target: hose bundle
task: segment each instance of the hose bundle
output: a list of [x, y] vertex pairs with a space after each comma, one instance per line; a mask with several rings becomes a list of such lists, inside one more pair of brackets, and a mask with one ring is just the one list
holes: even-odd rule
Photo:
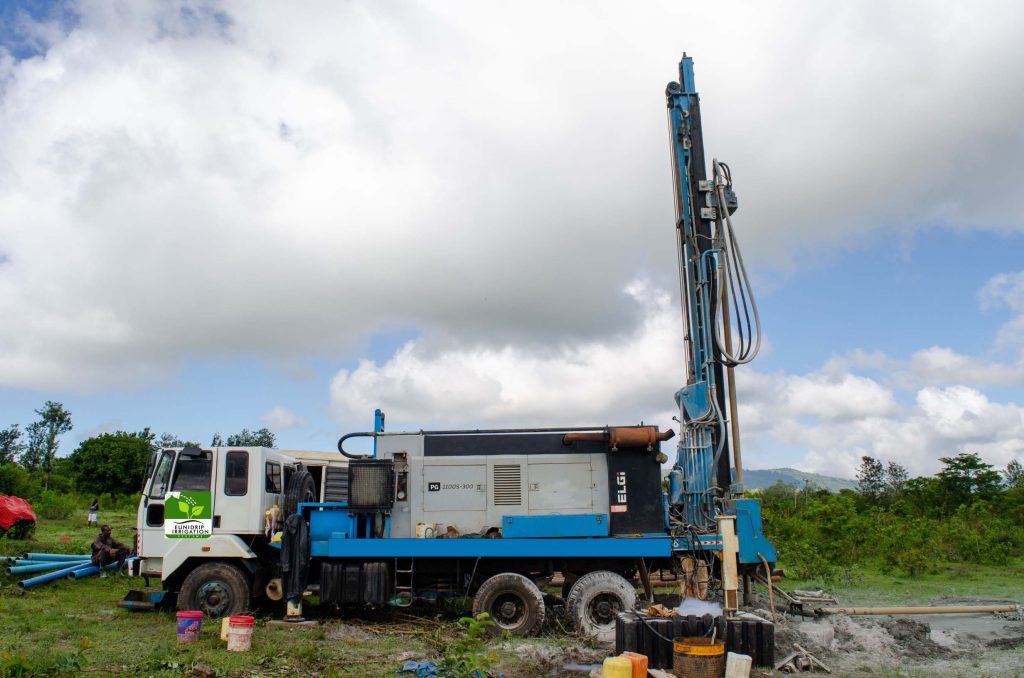
[[[714, 342], [725, 366], [732, 367], [750, 362], [758, 353], [761, 343], [761, 328], [758, 308], [753, 296], [743, 258], [736, 240], [726, 199], [726, 191], [732, 188], [731, 172], [728, 165], [713, 158], [713, 181], [717, 205], [716, 216], [716, 244], [721, 253], [720, 262], [717, 268], [717, 288], [728, 302], [715, 304], [714, 333]], [[736, 350], [724, 336], [725, 313], [731, 313], [730, 326], [735, 328], [738, 340]]]

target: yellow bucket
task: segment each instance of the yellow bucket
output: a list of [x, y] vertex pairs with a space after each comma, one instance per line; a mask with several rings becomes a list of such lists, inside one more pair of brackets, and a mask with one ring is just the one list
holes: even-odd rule
[[673, 640], [673, 671], [676, 676], [685, 676], [689, 678], [720, 678], [724, 675], [726, 659], [724, 642], [702, 637], [678, 637]]

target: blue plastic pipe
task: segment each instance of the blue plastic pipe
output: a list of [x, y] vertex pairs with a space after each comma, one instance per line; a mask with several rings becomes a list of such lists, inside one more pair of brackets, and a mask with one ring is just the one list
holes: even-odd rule
[[87, 563], [83, 564], [76, 564], [57, 571], [51, 572], [32, 578], [22, 580], [17, 584], [21, 589], [26, 589], [36, 585], [64, 578], [74, 571], [81, 568], [93, 567]]
[[[70, 579], [75, 580], [96, 574], [100, 571], [100, 567], [88, 564], [84, 567], [71, 569], [66, 576]], [[105, 569], [112, 569], [116, 567], [118, 563], [114, 562], [106, 566]], [[126, 568], [131, 559], [125, 560]]]
[[44, 561], [71, 561], [90, 560], [92, 555], [88, 554], [77, 555], [59, 554], [32, 553], [23, 554], [25, 559]]
[[7, 575], [17, 575], [66, 568], [71, 565], [80, 565], [87, 564], [91, 561], [86, 560], [74, 561], [76, 562], [63, 561], [59, 562], [55, 561], [47, 563], [11, 566], [6, 569]]
[[23, 565], [31, 565], [46, 564], [59, 565], [71, 562], [79, 562], [85, 560], [90, 560], [89, 556], [88, 557], [79, 558], [73, 561], [56, 561], [32, 559], [14, 558], [9, 560], [6, 564], [18, 566]]

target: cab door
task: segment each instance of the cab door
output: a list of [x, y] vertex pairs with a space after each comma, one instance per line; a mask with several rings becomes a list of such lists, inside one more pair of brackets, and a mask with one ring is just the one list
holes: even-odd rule
[[162, 570], [162, 560], [173, 542], [165, 536], [165, 504], [168, 493], [175, 491], [211, 491], [214, 480], [213, 450], [203, 450], [190, 454], [185, 454], [181, 451], [163, 450], [157, 459], [153, 475], [146, 489], [138, 527], [139, 541], [139, 554], [145, 558], [140, 573], [159, 576]]
[[260, 477], [257, 469], [253, 468], [260, 458], [259, 448], [237, 448], [233, 449], [219, 449], [214, 497], [214, 509], [213, 513], [214, 531], [232, 534], [260, 534], [263, 526], [263, 510], [260, 505], [262, 487], [256, 482]]

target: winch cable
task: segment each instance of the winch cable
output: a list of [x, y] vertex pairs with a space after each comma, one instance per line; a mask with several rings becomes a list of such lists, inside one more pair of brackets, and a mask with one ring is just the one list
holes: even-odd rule
[[737, 350], [727, 345], [721, 335], [724, 321], [722, 304], [714, 304], [715, 319], [713, 323], [714, 342], [725, 366], [730, 367], [748, 363], [757, 355], [761, 344], [761, 326], [758, 307], [754, 298], [743, 258], [735, 235], [726, 201], [725, 191], [733, 186], [729, 166], [713, 158], [713, 179], [717, 202], [716, 216], [717, 228], [716, 239], [720, 245], [721, 261], [716, 274], [718, 283], [717, 288], [731, 299], [730, 315], [734, 316], [736, 331], [738, 335]]

